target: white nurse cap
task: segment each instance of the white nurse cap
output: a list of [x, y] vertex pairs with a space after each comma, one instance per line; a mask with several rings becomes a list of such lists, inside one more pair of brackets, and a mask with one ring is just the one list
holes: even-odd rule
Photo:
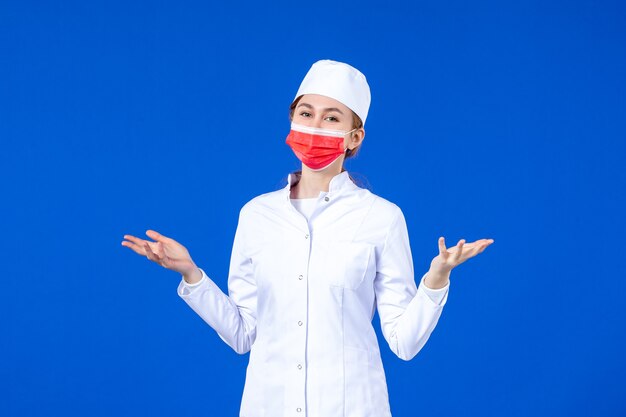
[[329, 60], [320, 60], [313, 64], [304, 78], [294, 99], [294, 101], [300, 96], [306, 94], [314, 94], [323, 95], [334, 99], [345, 105], [357, 114], [365, 124], [371, 100], [370, 88], [365, 77], [359, 70], [345, 63]]

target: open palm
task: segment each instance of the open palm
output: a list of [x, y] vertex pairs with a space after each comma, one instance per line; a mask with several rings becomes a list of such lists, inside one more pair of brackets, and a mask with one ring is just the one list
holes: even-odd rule
[[439, 253], [431, 262], [431, 267], [436, 267], [439, 271], [448, 272], [460, 264], [484, 251], [487, 246], [491, 245], [495, 241], [492, 239], [482, 239], [469, 243], [465, 243], [465, 239], [461, 239], [456, 246], [454, 246], [446, 249], [444, 237], [440, 237], [438, 241]]
[[176, 241], [157, 232], [149, 229], [146, 233], [150, 238], [154, 239], [154, 241], [145, 240], [131, 235], [124, 235], [124, 240], [121, 245], [128, 247], [138, 254], [144, 256], [158, 264], [164, 267], [178, 272], [184, 275], [190, 274], [196, 267], [187, 249], [182, 245]]

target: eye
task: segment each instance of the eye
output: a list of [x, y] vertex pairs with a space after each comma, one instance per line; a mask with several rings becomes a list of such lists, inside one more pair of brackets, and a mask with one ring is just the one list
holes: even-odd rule
[[300, 116], [306, 117], [310, 117], [310, 113], [305, 111], [304, 111], [300, 113]]
[[340, 120], [338, 119], [334, 116], [329, 116], [325, 119], [333, 122], [337, 122]]

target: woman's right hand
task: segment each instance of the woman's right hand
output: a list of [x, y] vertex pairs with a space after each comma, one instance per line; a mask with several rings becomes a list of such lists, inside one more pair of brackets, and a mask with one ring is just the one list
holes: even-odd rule
[[168, 237], [164, 236], [153, 230], [147, 230], [146, 235], [155, 240], [154, 242], [146, 240], [130, 235], [124, 235], [124, 240], [121, 245], [128, 247], [138, 254], [144, 256], [162, 266], [180, 273], [188, 283], [194, 283], [200, 281], [202, 274], [193, 261], [188, 251], [183, 245]]

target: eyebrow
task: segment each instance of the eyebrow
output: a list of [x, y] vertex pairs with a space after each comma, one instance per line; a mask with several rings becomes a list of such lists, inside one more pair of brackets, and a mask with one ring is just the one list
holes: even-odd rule
[[[331, 107], [333, 108], [328, 108], [322, 109], [324, 112], [328, 112], [335, 111], [342, 115], [344, 115], [344, 113], [339, 109], [335, 107]], [[296, 107], [298, 108], [302, 106], [306, 107], [313, 110], [314, 108], [310, 104], [306, 103], [301, 103]]]

